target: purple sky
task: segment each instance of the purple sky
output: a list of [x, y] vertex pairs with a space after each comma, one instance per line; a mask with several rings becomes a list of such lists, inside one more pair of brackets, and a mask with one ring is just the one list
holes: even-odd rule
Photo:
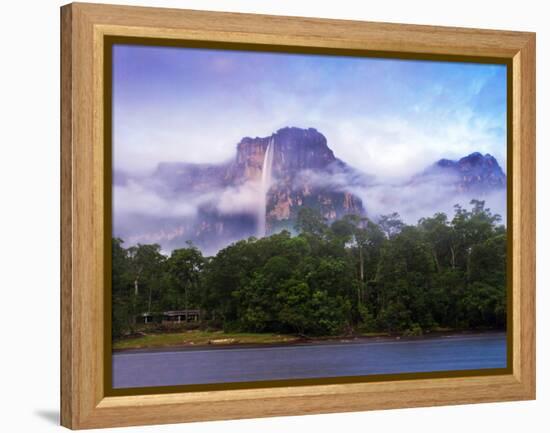
[[[178, 199], [163, 197], [148, 175], [162, 162], [219, 163], [234, 157], [237, 143], [245, 136], [268, 136], [284, 126], [312, 127], [324, 134], [335, 156], [352, 166], [376, 177], [376, 186], [354, 192], [377, 214], [399, 211], [407, 223], [415, 223], [418, 218], [442, 211], [452, 214], [454, 203], [468, 204], [471, 197], [455, 197], [434, 184], [424, 185], [422, 190], [401, 187], [403, 182], [441, 158], [458, 159], [475, 151], [492, 154], [506, 171], [506, 66], [498, 65], [365, 58], [121, 45], [113, 47], [113, 166], [116, 180], [127, 178], [132, 181], [116, 183], [113, 188], [114, 232], [130, 242], [167, 242], [182, 234], [182, 221], [193, 220], [203, 203], [223, 198], [228, 191], [212, 192], [215, 196], [184, 194]], [[505, 193], [498, 193], [487, 202], [496, 212], [505, 213]], [[247, 198], [244, 192], [230, 198], [233, 205]], [[224, 209], [221, 202], [214, 204], [221, 213]]]
[[236, 143], [244, 136], [266, 136], [283, 126], [314, 127], [325, 135], [336, 156], [360, 169], [379, 176], [398, 177], [417, 172], [438, 158], [458, 158], [474, 151], [493, 154], [505, 170], [506, 144], [506, 66], [459, 63], [361, 58], [124, 45], [116, 45], [113, 52], [114, 138], [114, 169], [132, 172], [151, 171], [160, 161], [221, 162], [233, 156]]

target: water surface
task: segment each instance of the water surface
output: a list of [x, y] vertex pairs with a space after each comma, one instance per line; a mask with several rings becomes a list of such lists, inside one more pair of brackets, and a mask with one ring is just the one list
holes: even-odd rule
[[284, 346], [191, 348], [161, 350], [117, 352], [113, 354], [113, 388], [120, 388], [253, 381], [383, 374], [500, 368], [506, 368], [506, 333], [487, 333], [471, 335], [457, 335], [403, 339], [372, 339], [349, 342], [298, 344]]

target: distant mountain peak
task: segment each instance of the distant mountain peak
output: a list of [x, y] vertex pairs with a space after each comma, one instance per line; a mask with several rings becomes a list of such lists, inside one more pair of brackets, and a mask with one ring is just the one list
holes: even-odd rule
[[474, 152], [457, 160], [445, 159], [441, 159], [434, 164], [441, 167], [446, 167], [460, 165], [470, 164], [475, 165], [483, 164], [494, 165], [492, 164], [498, 165], [498, 163], [494, 157], [491, 154], [487, 153], [484, 155], [479, 152]]
[[504, 188], [506, 185], [506, 176], [496, 159], [492, 155], [488, 153], [484, 155], [479, 152], [474, 152], [457, 160], [445, 159], [441, 159], [425, 171], [421, 176], [432, 175], [449, 175], [459, 191], [475, 190], [479, 192], [487, 192], [491, 190]]
[[[473, 152], [465, 157], [463, 158], [481, 158], [484, 156], [481, 153], [476, 151], [477, 152]], [[488, 153], [487, 155], [489, 155]]]
[[314, 134], [323, 135], [317, 129], [312, 127], [304, 128], [293, 126], [286, 126], [281, 128], [276, 131], [276, 134], [292, 133], [307, 134]]
[[277, 139], [281, 140], [285, 139], [296, 140], [302, 138], [307, 138], [311, 139], [317, 137], [323, 139], [326, 144], [326, 139], [323, 134], [316, 129], [311, 127], [307, 128], [302, 128], [294, 126], [287, 126], [280, 128], [271, 134], [272, 135], [262, 137], [258, 136], [254, 137], [246, 136], [241, 139], [240, 143], [247, 143], [256, 141], [260, 140]]
[[265, 153], [270, 142], [274, 142], [274, 152], [273, 161], [275, 173], [308, 169], [316, 170], [324, 168], [333, 163], [338, 161], [333, 152], [328, 146], [326, 137], [314, 128], [283, 127], [269, 136], [263, 137], [245, 137], [238, 143], [236, 160], [238, 171], [247, 178], [259, 176]]

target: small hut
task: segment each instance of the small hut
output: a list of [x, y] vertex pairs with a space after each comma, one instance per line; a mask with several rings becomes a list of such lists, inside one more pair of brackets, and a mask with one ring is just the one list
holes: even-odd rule
[[167, 311], [163, 313], [163, 318], [162, 320], [163, 324], [188, 323], [186, 322], [196, 322], [200, 321], [200, 310], [196, 309], [186, 309], [188, 310]]

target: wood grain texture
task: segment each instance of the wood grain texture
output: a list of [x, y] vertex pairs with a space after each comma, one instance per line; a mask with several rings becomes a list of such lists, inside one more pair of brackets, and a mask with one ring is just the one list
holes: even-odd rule
[[534, 35], [514, 57], [513, 62], [513, 164], [513, 232], [514, 264], [513, 277], [514, 303], [513, 307], [514, 323], [514, 374], [530, 395], [534, 398], [536, 385], [535, 364], [535, 320], [536, 310], [535, 306], [536, 266], [535, 254], [536, 210], [536, 198], [535, 182], [536, 178], [535, 117], [535, 39]]
[[60, 234], [61, 256], [60, 260], [61, 266], [61, 335], [61, 411], [61, 424], [68, 427], [72, 426], [73, 401], [77, 397], [74, 392], [72, 368], [72, 332], [72, 196], [72, 82], [72, 12], [70, 8], [62, 8], [61, 13], [61, 81], [60, 85], [61, 93], [61, 159], [60, 163], [61, 171], [61, 227]]
[[[62, 7], [61, 70], [61, 215], [61, 422], [66, 428], [84, 428], [336, 412], [422, 406], [530, 399], [535, 398], [535, 36], [531, 33], [332, 20], [86, 4], [76, 4]], [[354, 50], [425, 55], [479, 56], [513, 61], [512, 204], [513, 258], [513, 373], [508, 375], [272, 388], [116, 397], [106, 397], [103, 386], [104, 291], [103, 283], [104, 189], [103, 102], [103, 37], [116, 35], [254, 44]]]

